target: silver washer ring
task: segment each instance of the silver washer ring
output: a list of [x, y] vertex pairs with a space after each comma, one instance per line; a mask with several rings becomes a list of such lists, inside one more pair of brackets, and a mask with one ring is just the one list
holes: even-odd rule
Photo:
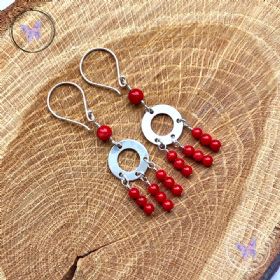
[[[177, 140], [181, 136], [183, 129], [183, 122], [178, 122], [178, 119], [182, 119], [182, 117], [180, 113], [173, 107], [168, 105], [162, 104], [161, 104], [151, 107], [152, 112], [154, 113], [148, 112], [146, 112], [143, 117], [141, 125], [144, 136], [151, 142], [154, 144], [158, 145], [160, 140], [160, 142], [165, 145], [168, 145], [172, 143]], [[151, 123], [154, 117], [161, 114], [167, 115], [171, 118], [173, 122], [173, 128], [171, 132], [165, 135], [159, 135], [157, 134], [152, 130]], [[155, 140], [158, 139], [159, 141]]]
[[[149, 155], [147, 149], [139, 142], [135, 140], [130, 139], [126, 139], [119, 142], [118, 142], [122, 147], [120, 148], [116, 145], [113, 146], [109, 153], [108, 158], [108, 164], [111, 171], [117, 178], [121, 179], [124, 177], [129, 181], [133, 181], [138, 179], [142, 176], [140, 175], [145, 173], [148, 168]], [[140, 159], [140, 163], [139, 165], [135, 170], [131, 171], [126, 171], [124, 170], [120, 167], [118, 162], [118, 158], [121, 152], [128, 149], [132, 150], [138, 153]], [[138, 175], [135, 174], [137, 173]]]

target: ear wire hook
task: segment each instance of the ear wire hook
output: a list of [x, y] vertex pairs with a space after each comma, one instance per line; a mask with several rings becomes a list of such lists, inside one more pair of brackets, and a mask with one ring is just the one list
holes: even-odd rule
[[52, 109], [50, 103], [51, 96], [55, 89], [62, 86], [67, 85], [73, 86], [79, 90], [82, 96], [84, 107], [86, 115], [88, 121], [93, 122], [98, 126], [98, 123], [96, 123], [95, 118], [92, 111], [88, 106], [86, 98], [83, 90], [78, 84], [71, 82], [61, 82], [52, 87], [48, 94], [47, 99], [47, 105], [48, 109], [52, 115], [61, 120], [69, 122], [83, 127], [89, 131], [92, 130], [89, 126], [78, 121], [69, 119], [69, 118], [61, 116]]
[[115, 61], [117, 73], [117, 77], [118, 83], [121, 88], [128, 87], [128, 85], [125, 78], [120, 72], [119, 62], [114, 52], [111, 50], [107, 48], [103, 48], [99, 47], [100, 48], [94, 48], [90, 49], [85, 53], [80, 62], [80, 72], [84, 80], [88, 83], [95, 86], [108, 89], [113, 91], [118, 95], [120, 96], [121, 94], [119, 90], [111, 86], [99, 83], [94, 82], [89, 79], [88, 79], [83, 70], [83, 65], [84, 61], [88, 56], [90, 54], [94, 52], [95, 51], [101, 51], [109, 53], [114, 59]]

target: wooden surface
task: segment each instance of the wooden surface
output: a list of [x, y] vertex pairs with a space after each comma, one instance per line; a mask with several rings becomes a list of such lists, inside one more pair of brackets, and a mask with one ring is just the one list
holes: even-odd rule
[[[280, 5], [275, 1], [80, 1], [55, 1], [41, 5], [41, 9], [51, 14], [56, 22], [57, 33], [53, 44], [45, 51], [35, 54], [24, 53], [12, 44], [7, 27], [22, 5], [22, 1], [10, 9], [3, 21], [0, 45], [1, 135], [1, 172], [2, 238], [0, 279], [14, 280], [25, 279], [191, 279], [259, 279], [279, 250], [280, 193], [279, 184], [280, 143], [279, 138], [280, 102], [279, 90], [280, 41]], [[47, 91], [56, 83], [65, 80], [75, 81], [83, 87], [99, 121], [111, 125], [116, 139], [137, 138], [149, 149], [152, 159], [165, 168], [186, 188], [185, 197], [175, 200], [176, 206], [172, 213], [167, 214], [158, 209], [153, 217], [145, 217], [127, 197], [126, 191], [108, 170], [106, 161], [110, 146], [97, 140], [94, 133], [88, 133], [83, 129], [60, 122], [49, 114], [46, 108]], [[165, 162], [163, 154], [143, 138], [139, 124], [143, 111], [130, 105], [124, 91], [122, 99], [112, 93], [88, 86], [79, 75], [78, 62], [87, 48], [105, 46], [113, 49], [119, 57], [122, 70], [131, 85], [143, 88], [148, 105], [163, 103], [176, 107], [193, 126], [199, 126], [223, 142], [223, 151], [215, 156], [215, 164], [210, 170], [194, 164], [194, 173], [191, 179], [184, 179]], [[89, 57], [86, 69], [90, 77], [116, 85], [114, 64], [107, 57]], [[78, 93], [64, 87], [60, 92], [62, 99], [53, 98], [57, 110], [82, 120], [82, 107]], [[235, 243], [247, 244], [254, 237], [257, 241], [257, 259], [242, 260]], [[122, 156], [122, 166], [129, 168], [137, 164], [137, 157], [131, 153]], [[154, 125], [157, 130], [166, 131], [164, 119], [160, 117]], [[186, 130], [181, 139], [182, 143], [195, 143]]]

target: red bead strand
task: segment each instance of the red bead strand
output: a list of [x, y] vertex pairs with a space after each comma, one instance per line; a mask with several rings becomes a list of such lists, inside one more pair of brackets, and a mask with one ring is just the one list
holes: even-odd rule
[[[201, 145], [206, 146], [208, 146], [213, 152], [217, 152], [219, 151], [221, 147], [221, 143], [220, 141], [215, 139], [213, 140], [211, 136], [207, 133], [203, 133], [202, 129], [197, 127], [195, 128], [193, 128], [191, 132], [194, 138], [200, 141]], [[186, 154], [188, 156], [187, 154], [190, 153], [189, 150], [186, 150]], [[186, 147], [185, 145], [184, 149]]]
[[[156, 173], [157, 180], [158, 178], [159, 180], [157, 173], [159, 171], [160, 174], [164, 174], [165, 176], [163, 180], [161, 179], [164, 177], [160, 177], [161, 181], [165, 187], [171, 191], [173, 195], [177, 196], [181, 196], [183, 192], [183, 187], [175, 183], [175, 180], [171, 177], [166, 175], [168, 174], [162, 169], [158, 170]], [[165, 200], [161, 197], [164, 196], [161, 191], [160, 193], [159, 187], [158, 185], [153, 183], [148, 188], [148, 192], [152, 195], [157, 196], [159, 193], [159, 199], [162, 200], [160, 199]], [[192, 174], [192, 169], [189, 165], [185, 165], [181, 171], [184, 176], [187, 177]]]
[[[171, 200], [167, 199], [167, 195], [162, 191], [160, 191], [160, 189], [158, 185], [154, 183], [151, 183], [148, 188], [148, 192], [153, 196], [154, 196], [157, 202], [167, 211], [168, 206], [165, 205], [168, 204], [173, 205], [169, 212], [174, 206], [173, 202], [169, 203], [171, 202], [166, 203], [166, 201], [170, 201]], [[175, 185], [172, 189], [172, 193], [177, 196], [180, 196], [183, 190], [181, 186], [177, 185]], [[175, 190], [174, 188], [175, 186]]]
[[[189, 145], [185, 145], [182, 149], [183, 154], [187, 157], [189, 157], [198, 162], [202, 163], [205, 167], [209, 167], [212, 165], [213, 161], [213, 160], [212, 156], [208, 155], [204, 155], [202, 151], [200, 150], [195, 150], [193, 146]], [[181, 171], [183, 175], [187, 177], [192, 174], [192, 170], [191, 166], [185, 166]], [[216, 144], [217, 146], [215, 147], [218, 147], [218, 144]], [[219, 140], [215, 140], [213, 141], [217, 141]]]
[[133, 199], [139, 207], [143, 210], [146, 215], [151, 215], [154, 211], [154, 206], [152, 203], [148, 203], [146, 196], [141, 195], [138, 188], [134, 187], [133, 187], [129, 189], [128, 193], [129, 197]]
[[162, 206], [165, 211], [169, 212], [174, 208], [174, 204], [171, 200], [167, 199], [167, 197], [165, 193], [161, 191], [156, 194], [155, 198], [160, 205]]
[[[169, 150], [166, 155], [167, 161], [173, 163], [173, 167], [177, 170], [181, 171], [182, 174], [186, 177], [190, 176], [192, 174], [192, 170], [191, 166], [185, 164], [185, 162], [182, 158], [178, 157], [177, 153], [173, 150]], [[192, 146], [188, 145], [183, 148], [183, 151], [185, 155], [187, 154], [190, 156], [192, 156], [194, 149]], [[168, 187], [168, 183], [167, 182], [167, 187], [170, 188], [172, 187]], [[164, 178], [163, 180], [160, 181], [164, 181]]]

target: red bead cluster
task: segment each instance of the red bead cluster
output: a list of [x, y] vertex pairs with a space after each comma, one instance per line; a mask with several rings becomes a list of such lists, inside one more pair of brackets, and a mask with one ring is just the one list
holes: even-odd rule
[[156, 171], [156, 178], [161, 182], [162, 182], [165, 187], [171, 191], [173, 195], [177, 196], [181, 196], [183, 192], [183, 187], [175, 183], [175, 181], [172, 177], [168, 176], [167, 175], [166, 171], [162, 169], [160, 169]]
[[150, 184], [148, 188], [148, 192], [153, 196], [154, 196], [157, 202], [162, 206], [165, 211], [170, 212], [174, 206], [173, 202], [167, 198], [166, 194], [162, 191], [160, 191], [158, 184], [153, 183], [151, 184]]
[[185, 164], [185, 162], [182, 158], [178, 157], [176, 152], [173, 150], [169, 150], [166, 155], [168, 161], [173, 164], [173, 166], [176, 170], [180, 170], [182, 174], [186, 177], [189, 177], [192, 173], [192, 167], [189, 165]]
[[128, 193], [130, 198], [134, 199], [135, 200], [137, 205], [144, 211], [146, 215], [151, 215], [154, 211], [154, 206], [152, 203], [148, 203], [147, 199], [145, 196], [141, 195], [138, 189], [139, 188], [133, 187], [129, 189]]
[[200, 128], [197, 127], [192, 129], [192, 135], [194, 138], [199, 140], [201, 144], [205, 146], [209, 146], [212, 151], [217, 152], [220, 150], [221, 146], [221, 142], [218, 140], [213, 140], [211, 136], [208, 134], [203, 132], [201, 128]]
[[202, 163], [205, 167], [209, 167], [212, 165], [213, 161], [213, 160], [212, 156], [208, 155], [204, 155], [202, 151], [200, 150], [195, 150], [193, 146], [189, 145], [185, 145], [183, 148], [183, 154], [188, 157], [192, 158], [197, 162], [198, 162]]
[[144, 99], [144, 95], [142, 91], [142, 90], [135, 88], [134, 88], [130, 90], [128, 94], [128, 98], [131, 103], [135, 105], [139, 104]]
[[100, 125], [102, 126], [98, 127], [97, 132], [97, 136], [100, 140], [105, 141], [109, 140], [112, 135], [112, 130], [109, 126], [105, 125]]

